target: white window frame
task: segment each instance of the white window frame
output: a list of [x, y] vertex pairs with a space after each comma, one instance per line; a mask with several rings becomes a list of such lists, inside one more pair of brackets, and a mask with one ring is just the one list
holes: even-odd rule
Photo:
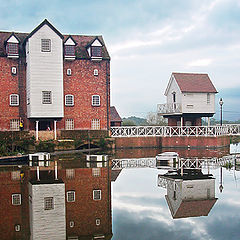
[[99, 69], [94, 69], [94, 76], [98, 76], [99, 75], [98, 70]]
[[14, 65], [12, 68], [11, 66], [11, 73], [14, 75], [18, 74], [17, 73], [17, 69]]
[[98, 95], [92, 95], [92, 106], [100, 106], [100, 96]]
[[[99, 189], [95, 190], [93, 190], [93, 200], [97, 201], [101, 200], [101, 190]], [[99, 195], [99, 198], [95, 196], [97, 195], [95, 194]]]
[[19, 95], [17, 94], [11, 94], [9, 98], [10, 104], [10, 106], [19, 106]]
[[42, 104], [52, 104], [52, 91], [42, 91]]
[[10, 119], [10, 130], [13, 131], [19, 131], [20, 130], [19, 126], [20, 120], [18, 119]]
[[70, 94], [66, 94], [68, 95], [65, 95], [65, 106], [74, 106], [74, 95]]
[[101, 176], [101, 168], [92, 168], [92, 175], [93, 177], [97, 177]]
[[20, 171], [11, 171], [11, 180], [14, 180], [12, 181], [16, 180], [20, 180]]
[[70, 76], [72, 75], [72, 72], [70, 68], [68, 69], [67, 70], [67, 75]]
[[72, 191], [67, 191], [67, 202], [75, 202], [75, 191], [71, 190]]
[[41, 39], [41, 52], [51, 52], [51, 39]]
[[101, 224], [101, 219], [100, 218], [96, 218], [95, 222], [97, 227], [98, 226]]
[[73, 228], [75, 224], [74, 221], [70, 221], [69, 223], [69, 227], [72, 228]]
[[100, 130], [101, 128], [100, 119], [92, 119], [91, 122], [91, 129], [94, 130]]
[[75, 169], [66, 169], [66, 178], [69, 179], [74, 179], [75, 177]]
[[66, 119], [65, 122], [65, 130], [74, 130], [74, 119]]
[[21, 231], [21, 225], [20, 224], [16, 224], [14, 227], [15, 231], [17, 232]]
[[44, 200], [44, 210], [53, 210], [54, 208], [54, 198], [52, 197], [45, 197]]
[[19, 206], [17, 205], [21, 205], [21, 194], [12, 194], [12, 205]]

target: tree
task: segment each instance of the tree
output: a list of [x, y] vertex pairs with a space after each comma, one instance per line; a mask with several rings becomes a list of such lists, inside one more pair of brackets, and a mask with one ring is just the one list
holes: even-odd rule
[[149, 125], [156, 126], [166, 126], [167, 124], [167, 120], [158, 114], [154, 112], [149, 112], [147, 116], [147, 121]]

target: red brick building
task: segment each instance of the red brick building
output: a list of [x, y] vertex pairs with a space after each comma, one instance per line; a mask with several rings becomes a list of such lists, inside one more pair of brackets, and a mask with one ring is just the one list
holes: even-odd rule
[[19, 130], [20, 119], [24, 119], [24, 130], [56, 130], [95, 129], [108, 130], [110, 125], [110, 58], [104, 42], [102, 36], [67, 35], [63, 35], [52, 25], [46, 19], [30, 33], [0, 32], [0, 99], [1, 103], [0, 112], [0, 131]]

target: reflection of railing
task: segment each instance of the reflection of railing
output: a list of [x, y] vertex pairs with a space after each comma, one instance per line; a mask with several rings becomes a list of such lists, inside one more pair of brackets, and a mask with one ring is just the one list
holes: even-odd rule
[[212, 126], [185, 126], [181, 127], [175, 126], [174, 127], [168, 126], [142, 126], [120, 127], [111, 127], [111, 136], [114, 137], [137, 137], [154, 136], [158, 136], [162, 137], [169, 136], [169, 137], [174, 136], [207, 136], [205, 137], [212, 136], [217, 136], [236, 135], [240, 135], [240, 124], [236, 124], [234, 125]]
[[[213, 158], [180, 158], [178, 163], [178, 167], [175, 169], [179, 169], [183, 168], [186, 169], [190, 169], [217, 168], [225, 165], [228, 163], [232, 163], [233, 166], [236, 159], [236, 155], [228, 155], [220, 158], [215, 157]], [[112, 162], [112, 169], [114, 170], [128, 168], [148, 168], [146, 167], [152, 168], [157, 167], [156, 158], [133, 158], [131, 159], [113, 159]]]
[[180, 103], [173, 103], [169, 104], [158, 104], [157, 107], [157, 112], [161, 114], [177, 113], [181, 113], [182, 112], [182, 108]]

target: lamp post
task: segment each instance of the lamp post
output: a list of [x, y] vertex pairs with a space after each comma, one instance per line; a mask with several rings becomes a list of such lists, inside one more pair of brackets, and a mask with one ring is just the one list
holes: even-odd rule
[[222, 120], [223, 115], [222, 111], [223, 103], [224, 103], [222, 98], [221, 97], [219, 101], [220, 109], [220, 124], [222, 127], [222, 123], [223, 119]]

